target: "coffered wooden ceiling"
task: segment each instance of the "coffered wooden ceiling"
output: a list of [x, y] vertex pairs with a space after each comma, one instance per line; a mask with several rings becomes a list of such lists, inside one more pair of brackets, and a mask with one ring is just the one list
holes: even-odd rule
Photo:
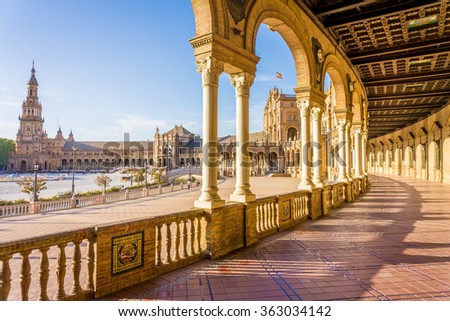
[[369, 0], [365, 1], [313, 0], [301, 1], [302, 6], [306, 4], [313, 13], [335, 37], [359, 72], [368, 93], [369, 127], [369, 137], [374, 138], [412, 124], [443, 108], [450, 96], [450, 3], [446, 1], [389, 1]]

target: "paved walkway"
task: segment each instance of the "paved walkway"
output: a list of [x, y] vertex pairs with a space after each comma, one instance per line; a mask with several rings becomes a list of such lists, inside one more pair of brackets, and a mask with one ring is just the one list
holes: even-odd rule
[[[192, 208], [195, 201], [201, 193], [199, 188], [185, 190], [133, 200], [80, 208], [33, 215], [0, 218], [0, 242], [16, 241], [54, 233], [59, 233], [92, 226], [138, 218], [145, 218], [182, 212]], [[261, 177], [251, 177], [252, 190], [259, 198], [279, 193], [288, 193], [296, 190], [299, 182], [299, 178]], [[229, 195], [234, 191], [235, 179], [228, 179], [219, 185], [219, 193], [223, 199], [229, 200]]]
[[333, 211], [329, 216], [315, 221], [308, 221], [291, 230], [276, 234], [255, 246], [238, 251], [222, 259], [213, 261], [207, 260], [115, 293], [104, 298], [108, 300], [384, 300], [450, 300], [450, 186], [411, 179], [371, 176], [372, 190], [358, 201]]

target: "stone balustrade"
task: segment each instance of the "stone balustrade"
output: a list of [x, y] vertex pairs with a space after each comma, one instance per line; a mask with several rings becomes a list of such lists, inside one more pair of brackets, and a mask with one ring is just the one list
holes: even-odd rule
[[[0, 243], [0, 300], [85, 300], [99, 297], [207, 258], [215, 259], [236, 250], [256, 243], [261, 239], [269, 235], [289, 228], [309, 219], [314, 219], [334, 208], [341, 206], [348, 198], [349, 189], [356, 195], [363, 193], [368, 183], [366, 178], [359, 178], [346, 183], [335, 183], [324, 188], [266, 197], [245, 204], [239, 203], [230, 203], [223, 207], [215, 209], [197, 209], [175, 214], [103, 225], [90, 228], [39, 237], [29, 240]], [[113, 200], [101, 195], [85, 198], [81, 206], [95, 202], [100, 198], [105, 202]], [[55, 202], [53, 206], [69, 206]]]
[[15, 216], [33, 214], [56, 211], [79, 207], [83, 207], [115, 202], [136, 199], [149, 196], [183, 190], [183, 185], [181, 184], [172, 187], [168, 186], [166, 187], [146, 189], [135, 189], [110, 193], [103, 195], [99, 194], [90, 196], [83, 196], [72, 198], [66, 198], [54, 200], [27, 203], [12, 205], [0, 206], [0, 217]]
[[[85, 300], [94, 297], [95, 230], [90, 228], [54, 235], [50, 235], [33, 239], [0, 244], [0, 300], [7, 301], [12, 287], [16, 287], [15, 294], [20, 293], [19, 298], [15, 297], [11, 299], [27, 301], [32, 294], [34, 300]], [[82, 269], [86, 275], [81, 276]], [[33, 290], [29, 291], [32, 283]]]
[[22, 204], [0, 206], [0, 217], [7, 217], [12, 216], [25, 215], [30, 213], [30, 207], [29, 203], [24, 203]]

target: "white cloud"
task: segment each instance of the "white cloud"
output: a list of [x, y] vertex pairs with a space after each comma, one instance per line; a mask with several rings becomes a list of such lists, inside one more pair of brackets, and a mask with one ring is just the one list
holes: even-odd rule
[[267, 75], [256, 75], [255, 82], [270, 82], [274, 83], [277, 79], [276, 79], [275, 75], [269, 75], [265, 74]]
[[157, 126], [162, 130], [166, 129], [168, 125], [166, 120], [160, 120], [143, 116], [139, 114], [115, 114], [115, 119], [112, 126], [106, 126], [114, 129], [114, 131], [124, 132], [143, 131], [154, 131]]

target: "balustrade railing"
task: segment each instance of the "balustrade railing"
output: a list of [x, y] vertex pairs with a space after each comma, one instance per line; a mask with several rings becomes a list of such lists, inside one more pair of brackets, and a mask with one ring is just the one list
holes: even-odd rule
[[39, 212], [48, 212], [60, 210], [69, 209], [73, 207], [72, 204], [72, 199], [68, 198], [70, 199], [64, 199], [52, 201], [42, 202], [39, 205]]
[[0, 206], [0, 217], [15, 216], [29, 214], [30, 210], [30, 208], [29, 203], [23, 203], [25, 204], [8, 205], [4, 206]]
[[258, 237], [265, 235], [271, 234], [278, 231], [279, 224], [278, 201], [276, 197], [268, 197], [255, 200], [256, 212], [256, 232], [258, 233]]
[[204, 258], [206, 247], [206, 221], [201, 210], [195, 210], [190, 212], [167, 216], [155, 219], [156, 238], [155, 251], [156, 255], [155, 260], [155, 266], [161, 267], [176, 264], [177, 266], [189, 264], [200, 259]]
[[90, 228], [54, 235], [50, 235], [29, 240], [17, 241], [0, 245], [0, 301], [13, 300], [21, 300], [25, 301], [32, 300], [83, 300], [94, 297], [94, 271], [95, 253], [94, 249], [95, 239], [94, 229]]
[[[199, 261], [209, 256], [221, 246], [221, 242], [215, 242], [213, 236], [216, 231], [212, 230], [216, 216], [201, 209], [195, 209], [189, 211], [145, 219], [119, 223], [42, 236], [31, 239], [0, 243], [0, 300], [84, 300], [103, 295], [132, 284]], [[311, 217], [314, 194], [306, 191], [297, 191], [292, 193], [261, 198], [247, 204], [229, 205], [231, 210], [237, 210], [244, 220], [233, 221], [234, 235], [241, 235], [244, 239], [241, 244], [248, 245], [256, 243], [259, 239], [295, 225]], [[115, 238], [125, 238], [134, 233], [142, 233], [142, 253], [146, 263], [142, 265], [142, 270], [136, 269], [126, 273], [141, 273], [138, 278], [133, 274], [115, 277], [114, 285], [110, 287], [112, 268], [111, 240]], [[320, 202], [337, 207], [343, 204], [346, 198], [347, 183], [338, 183], [325, 187]], [[86, 206], [100, 200], [108, 202], [113, 201], [112, 196], [97, 195], [78, 199], [78, 206]], [[65, 202], [54, 202], [45, 209], [68, 206], [75, 199], [70, 199]], [[218, 215], [219, 221], [226, 218]]]
[[[0, 217], [16, 216], [42, 212], [49, 212], [81, 207], [96, 205], [134, 199], [160, 194], [159, 188], [148, 188], [146, 193], [143, 189], [139, 188], [137, 189], [133, 189], [126, 191], [107, 193], [104, 195], [99, 194], [90, 196], [85, 196], [75, 197], [74, 199], [68, 198], [64, 198], [56, 200], [36, 202], [33, 209], [33, 203], [27, 203], [11, 205], [0, 206]], [[161, 193], [166, 193], [186, 189], [186, 187], [180, 184], [175, 186], [169, 186], [161, 187]]]

